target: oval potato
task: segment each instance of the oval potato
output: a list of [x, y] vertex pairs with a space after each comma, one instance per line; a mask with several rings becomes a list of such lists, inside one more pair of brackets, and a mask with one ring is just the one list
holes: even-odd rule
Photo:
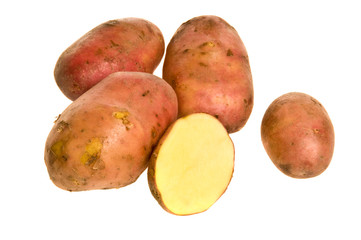
[[163, 56], [165, 47], [163, 36], [160, 30], [152, 23], [146, 20], [138, 18], [122, 18], [124, 19], [110, 20], [96, 27], [87, 33], [69, 47], [62, 53], [57, 62], [54, 71], [54, 75], [57, 85], [61, 90], [69, 99], [74, 100], [110, 74], [119, 71], [132, 71], [152, 73], [159, 64]]
[[236, 30], [223, 19], [216, 16], [200, 16], [189, 20], [181, 25], [172, 38], [167, 47], [163, 69], [163, 77], [175, 90], [178, 96], [179, 110], [179, 118], [194, 113], [207, 113], [216, 117], [225, 127], [229, 133], [235, 132], [241, 129], [246, 123], [251, 113], [253, 106], [253, 85], [252, 78], [248, 56], [246, 49]]
[[288, 176], [296, 178], [307, 178], [314, 177], [322, 173], [329, 165], [332, 158], [334, 147], [334, 129], [331, 121], [324, 107], [314, 98], [304, 93], [292, 92], [283, 95], [273, 101], [266, 111], [261, 124], [261, 138], [266, 151], [270, 158], [278, 169]]
[[45, 149], [45, 161], [49, 175], [54, 184], [63, 189], [71, 191], [76, 191], [98, 189], [119, 188], [133, 183], [146, 168], [152, 150], [166, 129], [177, 118], [177, 99], [174, 91], [165, 81], [151, 74], [136, 72], [120, 72], [112, 74], [81, 96], [66, 108], [56, 121], [47, 139]]

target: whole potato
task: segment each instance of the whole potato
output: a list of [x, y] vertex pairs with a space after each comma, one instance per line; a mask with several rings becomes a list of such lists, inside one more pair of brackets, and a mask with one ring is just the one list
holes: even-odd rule
[[57, 62], [55, 67], [54, 74], [56, 82], [60, 89], [69, 99], [74, 100], [111, 73], [119, 71], [133, 71], [153, 73], [163, 57], [165, 46], [163, 36], [160, 30], [152, 23], [146, 20], [137, 18], [125, 18], [108, 21], [96, 27], [87, 33], [75, 42], [62, 53]]
[[332, 158], [334, 147], [334, 129], [331, 121], [324, 107], [315, 99], [307, 94], [296, 92], [292, 92], [283, 95], [276, 99], [268, 108], [263, 118], [261, 126], [261, 136], [263, 144], [268, 155], [278, 169], [288, 176], [296, 178], [307, 178], [314, 177], [322, 173], [329, 165]]
[[110, 75], [69, 105], [56, 121], [47, 139], [45, 149], [45, 161], [49, 175], [54, 184], [63, 189], [71, 191], [76, 191], [96, 189], [119, 188], [134, 182], [146, 168], [152, 150], [166, 129], [177, 118], [177, 99], [174, 91], [165, 81], [149, 73], [133, 72], [118, 72]]
[[253, 106], [253, 85], [252, 78], [248, 56], [246, 49], [236, 30], [223, 19], [216, 16], [200, 16], [189, 20], [181, 25], [172, 38], [167, 47], [163, 69], [163, 77], [175, 90], [177, 94], [179, 106], [179, 118], [192, 113], [207, 113], [216, 117], [225, 127], [229, 133], [235, 132], [241, 129], [246, 123], [251, 113]]

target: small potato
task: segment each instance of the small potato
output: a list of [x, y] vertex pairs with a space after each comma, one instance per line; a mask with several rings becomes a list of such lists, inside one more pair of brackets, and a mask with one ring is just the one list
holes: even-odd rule
[[83, 36], [62, 53], [57, 62], [55, 67], [54, 74], [56, 82], [60, 89], [69, 99], [74, 100], [110, 74], [119, 71], [132, 71], [152, 73], [158, 65], [163, 57], [165, 46], [163, 36], [160, 30], [152, 23], [143, 19], [135, 18], [124, 18], [106, 22], [94, 28]]
[[332, 123], [324, 107], [315, 99], [307, 94], [295, 92], [292, 92], [281, 96], [274, 101], [268, 108], [263, 118], [261, 126], [261, 138], [266, 151], [270, 158], [278, 169], [288, 176], [295, 178], [307, 178], [314, 177], [322, 173], [329, 165], [332, 158], [334, 147], [334, 131]]
[[253, 84], [247, 51], [243, 43], [236, 30], [224, 20], [216, 16], [200, 16], [189, 20], [181, 25], [172, 38], [167, 47], [163, 69], [163, 77], [175, 90], [177, 94], [179, 106], [179, 118], [194, 113], [207, 113], [217, 118], [225, 127], [229, 133], [235, 132], [241, 129], [246, 123], [251, 113], [253, 106]]
[[148, 164], [151, 151], [167, 128], [177, 118], [177, 99], [174, 91], [165, 81], [149, 73], [133, 72], [120, 72], [111, 74], [68, 106], [56, 121], [47, 139], [45, 149], [45, 161], [49, 175], [54, 184], [63, 189], [71, 191], [117, 188], [133, 183], [146, 168]]

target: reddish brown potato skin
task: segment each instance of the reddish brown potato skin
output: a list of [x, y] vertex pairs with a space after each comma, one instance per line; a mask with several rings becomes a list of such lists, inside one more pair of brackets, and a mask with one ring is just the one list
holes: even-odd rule
[[[151, 74], [131, 72], [118, 72], [110, 75], [69, 105], [56, 121], [47, 139], [45, 149], [45, 161], [49, 175], [54, 184], [63, 189], [71, 191], [116, 188], [122, 187], [134, 182], [147, 167], [152, 150], [168, 126], [177, 119], [177, 100], [174, 90], [163, 80]], [[89, 148], [90, 143], [95, 143], [93, 149]]]
[[295, 178], [308, 178], [317, 176], [323, 172], [329, 165], [333, 154], [335, 137], [332, 123], [324, 107], [315, 99], [307, 94], [295, 92], [292, 92], [281, 96], [272, 103], [266, 111], [261, 124], [261, 138], [266, 151], [270, 158], [278, 169], [288, 176]]
[[179, 106], [179, 118], [192, 113], [204, 112], [214, 116], [220, 120], [226, 128], [229, 133], [235, 132], [241, 129], [246, 123], [251, 113], [253, 106], [253, 84], [247, 51], [243, 43], [236, 30], [224, 20], [216, 16], [198, 16], [182, 24], [176, 32], [167, 47], [163, 69], [163, 79], [170, 83], [177, 93]]
[[84, 35], [61, 54], [55, 66], [54, 75], [57, 85], [61, 90], [69, 99], [74, 100], [111, 73], [119, 71], [132, 71], [152, 73], [159, 64], [164, 54], [165, 46], [163, 36], [160, 30], [152, 23], [146, 20], [137, 18], [124, 18], [106, 22], [96, 27]]

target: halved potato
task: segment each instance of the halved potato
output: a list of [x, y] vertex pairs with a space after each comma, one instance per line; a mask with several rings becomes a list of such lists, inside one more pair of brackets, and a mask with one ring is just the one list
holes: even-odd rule
[[171, 125], [161, 139], [154, 151], [151, 158], [148, 170], [148, 178], [149, 186], [154, 197], [165, 210], [176, 215], [188, 215], [203, 212], [213, 205], [226, 190], [231, 180], [234, 167], [234, 146], [232, 141], [223, 125], [213, 116], [203, 113], [195, 113], [179, 119]]

